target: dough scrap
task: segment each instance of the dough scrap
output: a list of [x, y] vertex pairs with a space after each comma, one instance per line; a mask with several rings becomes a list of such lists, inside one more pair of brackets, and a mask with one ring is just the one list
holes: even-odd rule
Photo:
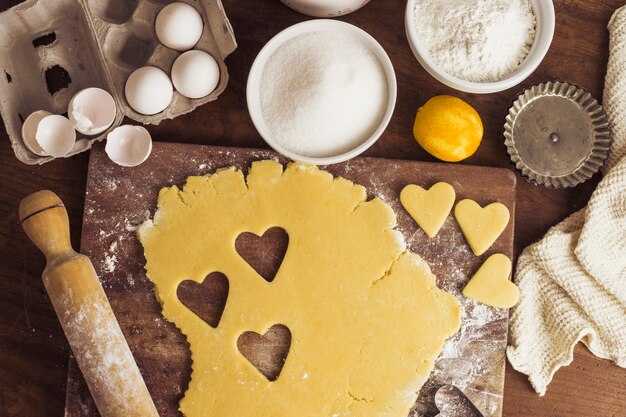
[[494, 254], [487, 259], [468, 283], [463, 290], [463, 295], [490, 306], [501, 308], [510, 308], [517, 304], [519, 297], [519, 288], [512, 282], [508, 280], [512, 270], [512, 264], [510, 259], [506, 256], [502, 254]]
[[510, 219], [510, 214], [508, 209], [503, 203], [492, 203], [483, 208], [473, 200], [469, 199], [465, 199], [456, 204], [454, 213], [458, 223], [462, 231], [474, 254], [478, 256], [486, 252], [504, 231]]
[[[405, 417], [417, 398], [417, 394], [430, 373], [446, 338], [454, 334], [460, 326], [460, 310], [457, 298], [436, 287], [435, 277], [420, 256], [407, 252], [392, 209], [378, 198], [368, 201], [365, 188], [342, 178], [337, 178], [313, 166], [292, 163], [285, 169], [275, 161], [254, 162], [247, 177], [235, 168], [223, 169], [212, 175], [189, 177], [183, 191], [174, 186], [161, 190], [154, 219], [146, 221], [137, 231], [145, 252], [147, 274], [162, 305], [163, 315], [185, 334], [191, 346], [193, 369], [190, 385], [179, 406], [185, 417], [217, 416], [232, 417], [311, 417], [350, 416]], [[237, 339], [245, 330], [263, 334], [277, 322], [290, 328], [292, 337], [290, 350], [278, 380], [269, 382], [236, 348]], [[289, 234], [289, 246], [277, 275], [271, 284], [263, 279], [235, 252], [235, 238], [244, 231], [261, 235], [270, 227], [280, 226]], [[229, 278], [229, 295], [218, 327], [214, 329], [184, 306], [175, 295], [181, 281], [191, 279], [200, 282], [212, 271], [220, 271]]]
[[430, 238], [434, 237], [438, 232], [444, 223], [453, 207], [456, 198], [455, 189], [449, 184], [444, 182], [440, 182], [435, 184], [428, 190], [413, 184], [408, 185], [401, 191], [400, 200], [403, 206], [411, 216]]

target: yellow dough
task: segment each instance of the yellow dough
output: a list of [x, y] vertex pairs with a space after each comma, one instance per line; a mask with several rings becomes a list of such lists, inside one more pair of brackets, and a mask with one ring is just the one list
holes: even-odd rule
[[504, 308], [510, 308], [517, 304], [519, 297], [519, 290], [517, 286], [509, 280], [512, 268], [511, 260], [503, 254], [494, 254], [487, 259], [471, 279], [463, 290], [463, 295], [470, 298], [493, 307]]
[[506, 228], [510, 218], [510, 214], [508, 208], [504, 205], [500, 203], [492, 203], [483, 208], [474, 201], [469, 199], [465, 199], [457, 203], [454, 214], [461, 229], [473, 252], [477, 256], [481, 255], [488, 250]]
[[[392, 209], [378, 198], [366, 202], [366, 189], [311, 166], [293, 163], [285, 169], [274, 161], [254, 162], [247, 177], [233, 167], [200, 177], [189, 177], [183, 191], [174, 186], [161, 190], [155, 217], [142, 225], [138, 232], [145, 251], [147, 273], [162, 304], [163, 315], [185, 334], [192, 348], [193, 376], [179, 408], [186, 417], [375, 417], [405, 417], [416, 400], [420, 388], [427, 379], [446, 338], [455, 333], [460, 325], [460, 307], [455, 297], [437, 288], [434, 275], [418, 255], [407, 252]], [[292, 338], [285, 364], [277, 380], [271, 383], [237, 349], [237, 339], [246, 330], [263, 334], [276, 323], [289, 327]], [[235, 252], [235, 238], [244, 231], [261, 236], [269, 227], [282, 227], [289, 235], [289, 245], [281, 266], [272, 283], [264, 279]], [[175, 293], [182, 280], [203, 281], [213, 270], [225, 274], [229, 281], [229, 294], [218, 328], [213, 328], [180, 303]]]
[[416, 222], [430, 238], [434, 237], [438, 232], [448, 216], [454, 204], [456, 195], [453, 187], [447, 183], [440, 182], [433, 185], [428, 191], [416, 185], [408, 185], [401, 191], [400, 200], [403, 206]]

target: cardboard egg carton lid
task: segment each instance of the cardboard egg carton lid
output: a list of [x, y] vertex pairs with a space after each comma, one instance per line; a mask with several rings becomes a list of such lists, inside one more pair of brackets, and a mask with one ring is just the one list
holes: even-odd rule
[[113, 129], [121, 124], [124, 116], [142, 124], [156, 124], [165, 119], [175, 118], [217, 98], [225, 89], [229, 78], [224, 59], [237, 48], [233, 30], [227, 18], [220, 0], [183, 0], [197, 9], [204, 21], [204, 29], [200, 40], [194, 48], [207, 52], [215, 58], [220, 68], [220, 79], [217, 87], [211, 94], [200, 99], [189, 99], [176, 92], [168, 108], [159, 114], [148, 116], [137, 113], [128, 104], [124, 95], [124, 86], [127, 78], [137, 68], [148, 65], [159, 67], [169, 74], [173, 62], [181, 53], [159, 43], [154, 30], [154, 23], [159, 10], [172, 1], [162, 0], [28, 0], [0, 14], [0, 112], [17, 158], [26, 164], [42, 164], [54, 158], [36, 156], [24, 145], [21, 134], [22, 123], [33, 111], [44, 110], [58, 114], [66, 114], [69, 102], [75, 93], [87, 87], [98, 87], [110, 92], [117, 104], [117, 113], [114, 123], [108, 130], [97, 136], [87, 136], [77, 133], [77, 142], [66, 157], [89, 149], [94, 141], [102, 140]]

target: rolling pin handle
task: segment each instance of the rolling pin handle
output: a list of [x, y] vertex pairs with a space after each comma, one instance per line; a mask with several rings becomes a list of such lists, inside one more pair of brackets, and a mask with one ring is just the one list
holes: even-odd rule
[[45, 255], [49, 264], [56, 258], [75, 254], [71, 245], [68, 215], [66, 210], [60, 198], [53, 192], [47, 190], [43, 190], [34, 193], [28, 196], [21, 201], [19, 209], [19, 215], [20, 221], [27, 235], [33, 242]]

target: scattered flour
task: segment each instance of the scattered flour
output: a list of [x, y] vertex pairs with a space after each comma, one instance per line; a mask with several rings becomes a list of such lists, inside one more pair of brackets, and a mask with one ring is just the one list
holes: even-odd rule
[[415, 7], [415, 25], [421, 41], [428, 51], [430, 56], [442, 70], [459, 78], [475, 82], [491, 82], [500, 80], [513, 71], [523, 62], [529, 52], [535, 37], [536, 20], [529, 0], [464, 0], [460, 1], [440, 0], [419, 0]]
[[127, 219], [129, 218], [125, 218], [124, 221], [124, 227], [125, 231], [127, 231], [131, 232], [137, 230], [137, 229], [139, 225], [137, 224], [132, 223]]
[[112, 191], [116, 190], [118, 186], [116, 182], [117, 181], [110, 179], [112, 180], [105, 180], [105, 186], [106, 186], [108, 190]]
[[114, 272], [116, 270], [117, 262], [117, 257], [116, 255], [112, 255], [106, 254], [104, 258], [104, 268], [105, 272], [110, 273]]
[[103, 268], [106, 273], [110, 273], [115, 272], [118, 261], [116, 253], [118, 248], [118, 241], [116, 240], [110, 244], [108, 249], [108, 253], [105, 254], [103, 264]]
[[134, 287], [135, 283], [135, 282], [134, 278], [132, 274], [127, 274], [126, 277], [128, 282], [131, 287]]

